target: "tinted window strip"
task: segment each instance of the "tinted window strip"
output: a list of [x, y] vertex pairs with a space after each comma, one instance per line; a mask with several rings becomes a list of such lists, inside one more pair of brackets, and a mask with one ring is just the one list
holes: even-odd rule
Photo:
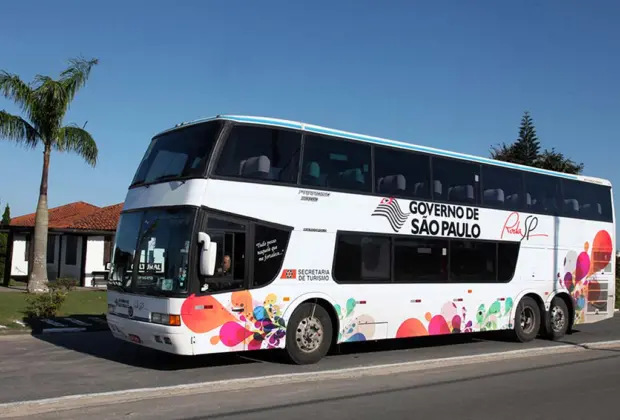
[[[339, 284], [502, 284], [509, 283], [513, 280], [520, 254], [520, 241], [466, 240], [459, 238], [451, 238], [420, 236], [412, 236], [373, 234], [368, 234], [353, 232], [350, 233], [338, 232], [336, 236], [332, 266], [332, 276], [335, 282]], [[338, 280], [337, 276], [338, 261], [340, 250], [338, 246], [342, 238], [354, 238], [359, 239], [364, 238], [389, 239], [390, 278], [383, 281], [379, 280], [372, 282], [359, 279], [349, 280]], [[447, 249], [447, 267], [448, 273], [447, 280], [427, 281], [422, 280], [396, 281], [395, 270], [396, 262], [395, 251], [397, 240], [405, 241], [408, 239], [423, 242], [445, 242]], [[494, 263], [495, 277], [495, 281], [482, 280], [476, 281], [455, 281], [451, 280], [452, 264], [452, 242], [466, 242], [474, 244], [493, 244], [495, 247], [495, 258]], [[500, 250], [503, 246], [503, 253], [510, 254], [514, 252], [514, 257], [510, 260], [509, 269], [510, 275], [503, 279], [499, 279], [501, 271], [505, 272], [506, 266], [502, 266], [500, 271]]]

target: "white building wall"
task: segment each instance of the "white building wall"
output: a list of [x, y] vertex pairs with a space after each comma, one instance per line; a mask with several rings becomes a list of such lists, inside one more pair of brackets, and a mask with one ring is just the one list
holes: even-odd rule
[[88, 237], [85, 270], [85, 287], [92, 287], [91, 282], [93, 277], [92, 273], [105, 271], [104, 258], [105, 242], [103, 236], [92, 236]]
[[[81, 278], [82, 268], [82, 242], [84, 238], [77, 236], [76, 264], [72, 265], [66, 264], [67, 248], [67, 237], [70, 235], [53, 235], [55, 243], [53, 250], [48, 248], [48, 252], [53, 252], [53, 263], [47, 263], [48, 277], [50, 281], [55, 281], [58, 277], [65, 278], [69, 277], [73, 278], [79, 282]], [[92, 272], [105, 272], [104, 256], [105, 250], [105, 240], [104, 236], [91, 236], [87, 238], [86, 251], [86, 257], [84, 270], [85, 274], [85, 287], [92, 287], [91, 282], [93, 277]], [[13, 245], [11, 276], [28, 276], [28, 263], [26, 253], [26, 235], [15, 235]]]
[[25, 254], [26, 250], [26, 235], [15, 235], [13, 244], [12, 259], [11, 276], [28, 276], [28, 262], [27, 258]]

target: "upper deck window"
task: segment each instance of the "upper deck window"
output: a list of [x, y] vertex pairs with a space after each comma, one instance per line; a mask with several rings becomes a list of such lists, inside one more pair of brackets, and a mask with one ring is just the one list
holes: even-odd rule
[[375, 165], [375, 192], [380, 195], [391, 196], [401, 196], [422, 199], [430, 199], [430, 159], [428, 155], [409, 152], [398, 149], [393, 149], [382, 147], [375, 147], [374, 159]]
[[370, 145], [333, 138], [315, 135], [309, 135], [305, 139], [304, 153], [301, 184], [306, 186], [342, 190], [347, 190], [353, 192], [372, 192], [371, 169], [371, 149]]
[[523, 210], [526, 201], [525, 196], [523, 173], [515, 170], [492, 165], [482, 165], [482, 183], [483, 187], [482, 200], [484, 205], [499, 209], [508, 210]]
[[562, 179], [563, 210], [562, 213], [565, 216], [583, 218], [592, 220], [609, 222], [613, 221], [611, 194], [611, 189], [608, 187], [584, 182]]
[[432, 195], [435, 200], [471, 205], [475, 205], [480, 203], [479, 190], [479, 183], [480, 165], [472, 162], [465, 161], [433, 156], [432, 160], [433, 178], [433, 188]]
[[199, 177], [203, 175], [208, 161], [222, 125], [222, 121], [212, 121], [174, 130], [154, 138], [150, 144], [141, 162], [131, 185], [193, 177]]
[[543, 214], [559, 215], [563, 206], [560, 205], [561, 196], [560, 185], [560, 179], [556, 177], [542, 175], [529, 172], [524, 173], [526, 193], [526, 208], [528, 212]]
[[237, 125], [232, 130], [225, 144], [215, 170], [215, 175], [269, 181], [268, 182], [289, 184], [296, 183], [298, 174], [301, 137], [300, 133], [275, 128]]

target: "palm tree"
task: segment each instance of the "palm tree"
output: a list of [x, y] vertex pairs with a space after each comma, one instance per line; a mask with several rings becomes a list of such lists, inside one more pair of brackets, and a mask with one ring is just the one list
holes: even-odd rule
[[32, 149], [41, 145], [43, 149], [43, 164], [39, 195], [35, 218], [34, 239], [34, 254], [31, 272], [28, 282], [28, 292], [35, 293], [47, 291], [47, 266], [48, 206], [48, 176], [51, 151], [72, 152], [81, 156], [89, 164], [94, 167], [97, 161], [98, 153], [97, 145], [90, 133], [75, 124], [63, 125], [63, 120], [68, 109], [78, 90], [85, 85], [93, 66], [98, 63], [98, 59], [88, 60], [80, 59], [70, 59], [68, 68], [62, 72], [59, 79], [55, 80], [47, 76], [37, 75], [32, 83], [26, 84], [18, 76], [4, 71], [0, 71], [0, 91], [6, 99], [12, 100], [21, 110], [28, 120], [19, 116], [10, 114], [4, 110], [0, 111], [0, 138], [12, 141], [19, 145]]

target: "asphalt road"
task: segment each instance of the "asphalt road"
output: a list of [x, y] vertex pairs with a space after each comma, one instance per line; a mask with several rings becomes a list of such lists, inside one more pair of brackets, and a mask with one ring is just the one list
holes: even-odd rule
[[617, 397], [620, 391], [620, 346], [615, 349], [582, 351], [578, 353], [559, 354], [501, 361], [496, 363], [485, 363], [392, 375], [368, 376], [363, 378], [324, 381], [283, 386], [271, 385], [232, 392], [165, 398], [55, 412], [29, 417], [33, 419], [94, 420], [117, 418], [148, 419], [168, 419], [271, 420], [275, 418], [354, 418], [359, 420], [380, 418], [408, 420], [414, 418], [474, 420], [496, 418], [504, 420], [593, 419], [618, 419]]
[[[458, 335], [410, 340], [397, 340], [384, 343], [365, 343], [342, 346], [340, 354], [331, 354], [318, 364], [309, 366], [296, 366], [283, 363], [275, 352], [260, 352], [240, 354], [229, 354], [182, 358], [140, 348], [114, 340], [109, 333], [54, 334], [32, 337], [0, 337], [0, 385], [0, 403], [48, 398], [69, 395], [201, 382], [225, 379], [322, 370], [479, 354], [570, 343], [574, 344], [620, 339], [620, 315], [598, 324], [580, 326], [575, 333], [567, 336], [563, 342], [536, 341], [526, 344], [508, 342], [498, 335]], [[571, 403], [578, 397], [587, 383], [570, 372], [565, 374], [576, 389], [563, 397]]]

